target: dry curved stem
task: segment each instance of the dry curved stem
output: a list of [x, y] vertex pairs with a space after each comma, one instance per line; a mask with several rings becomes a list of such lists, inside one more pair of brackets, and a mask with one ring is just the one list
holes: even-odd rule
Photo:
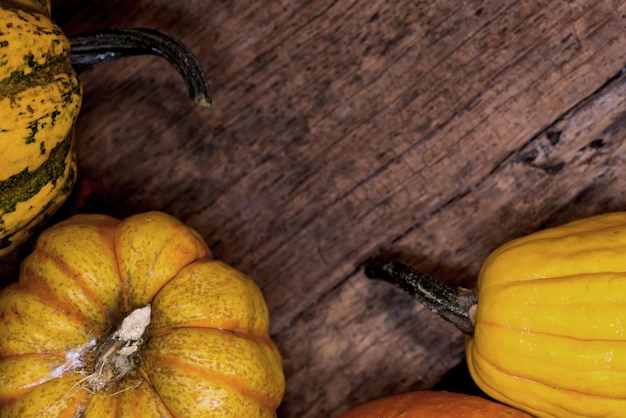
[[375, 279], [380, 279], [393, 284], [411, 295], [439, 316], [453, 324], [467, 335], [472, 335], [474, 331], [474, 318], [477, 302], [477, 292], [465, 289], [454, 289], [436, 280], [430, 276], [401, 263], [391, 262], [373, 262], [365, 266], [365, 273], [368, 278]]
[[71, 45], [70, 57], [73, 68], [79, 73], [99, 64], [137, 55], [155, 55], [164, 58], [172, 64], [184, 79], [189, 91], [191, 99], [202, 106], [210, 107], [212, 100], [212, 93], [205, 73], [195, 55], [184, 45], [170, 36], [155, 30], [144, 28], [134, 28], [130, 29], [108, 29], [75, 35], [69, 38]]

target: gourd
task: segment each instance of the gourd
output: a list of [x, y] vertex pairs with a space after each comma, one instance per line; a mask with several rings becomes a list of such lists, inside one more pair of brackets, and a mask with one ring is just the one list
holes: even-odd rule
[[405, 265], [394, 262], [374, 262], [366, 267], [366, 276], [379, 278], [395, 284], [456, 325], [467, 334], [465, 349], [468, 368], [473, 379], [482, 390], [495, 399], [523, 410], [537, 417], [623, 417], [626, 410], [626, 281], [626, 213], [619, 212], [595, 216], [537, 232], [504, 244], [489, 256], [480, 270], [476, 291], [449, 288], [428, 276]]
[[176, 219], [161, 212], [147, 212], [119, 220], [103, 215], [75, 215], [46, 229], [38, 237], [32, 252], [23, 262], [19, 279], [0, 292], [0, 417], [145, 417], [195, 418], [200, 417], [275, 417], [275, 411], [283, 396], [285, 384], [280, 354], [268, 333], [269, 315], [262, 293], [251, 279], [228, 265], [212, 259], [210, 250], [198, 233]]
[[481, 397], [452, 392], [440, 391], [416, 391], [382, 398], [362, 404], [342, 414], [337, 418], [532, 418], [525, 413], [502, 404]]
[[76, 73], [100, 63], [136, 54], [155, 54], [167, 58], [184, 77], [193, 99], [201, 105], [209, 105], [211, 98], [206, 76], [192, 53], [171, 37], [149, 29], [104, 30], [80, 35], [68, 39], [50, 18], [50, 0], [0, 0], [0, 145], [2, 153], [0, 168], [0, 256], [7, 254], [33, 234], [37, 227], [60, 207], [69, 195], [76, 178], [76, 158], [74, 148], [74, 124], [81, 106], [82, 89]]

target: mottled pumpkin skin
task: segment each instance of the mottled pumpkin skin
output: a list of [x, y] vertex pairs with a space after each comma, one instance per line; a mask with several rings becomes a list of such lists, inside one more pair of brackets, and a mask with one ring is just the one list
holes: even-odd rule
[[529, 415], [505, 405], [475, 396], [443, 391], [417, 391], [383, 398], [363, 404], [339, 416], [338, 418], [531, 418]]
[[0, 167], [0, 256], [9, 252], [32, 235], [38, 225], [60, 207], [71, 191], [76, 175], [73, 127], [81, 106], [82, 94], [81, 86], [70, 61], [70, 42], [59, 28], [49, 19], [50, 5], [48, 1], [0, 0], [0, 149], [2, 156]]
[[524, 410], [538, 417], [625, 417], [626, 410], [626, 213], [613, 213], [589, 218], [546, 230], [509, 242], [492, 253], [483, 266], [478, 281], [478, 301], [474, 336], [467, 339], [466, 350], [470, 372], [478, 385], [487, 393], [496, 399]]
[[[118, 417], [167, 417], [184, 418], [207, 417], [273, 417], [285, 391], [281, 356], [268, 334], [269, 316], [262, 294], [252, 280], [222, 262], [212, 260], [209, 248], [197, 233], [172, 217], [158, 211], [128, 217], [121, 221], [102, 215], [77, 215], [46, 230], [39, 237], [32, 253], [23, 263], [19, 281], [0, 291], [0, 417], [80, 417], [87, 418]], [[137, 370], [105, 390], [92, 394], [81, 385], [86, 374], [93, 370], [94, 351], [117, 321], [133, 310], [151, 304], [152, 314]], [[73, 353], [82, 353], [78, 360]]]

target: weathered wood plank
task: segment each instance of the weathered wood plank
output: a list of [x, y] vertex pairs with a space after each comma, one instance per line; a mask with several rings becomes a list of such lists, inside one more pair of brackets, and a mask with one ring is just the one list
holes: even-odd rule
[[[393, 9], [383, 1], [363, 8], [348, 2], [334, 3], [324, 11], [317, 2], [307, 3], [312, 31], [275, 26], [268, 46], [264, 36], [245, 43], [251, 48], [259, 47], [259, 55], [240, 63], [244, 67], [210, 75], [216, 82], [216, 106], [209, 114], [163, 96], [160, 84], [172, 89], [172, 71], [132, 79], [135, 89], [122, 79], [127, 63], [97, 70], [84, 79], [88, 95], [78, 131], [83, 144], [98, 140], [98, 147], [79, 146], [85, 176], [104, 179], [106, 192], [123, 214], [145, 208], [163, 208], [185, 219], [208, 236], [218, 255], [257, 277], [267, 295], [277, 332], [286, 327], [294, 316], [352, 271], [351, 259], [374, 249], [363, 242], [387, 241], [445, 202], [464, 192], [509, 153], [620, 69], [624, 55], [617, 41], [622, 34], [619, 17], [602, 9], [604, 2], [590, 2], [567, 9], [553, 2], [492, 2], [480, 7], [472, 3], [444, 1], [431, 6], [399, 2]], [[243, 12], [238, 22], [228, 22], [214, 49], [218, 57], [230, 46], [244, 42], [231, 27], [252, 25], [245, 20], [255, 18]], [[141, 115], [126, 112], [128, 120], [113, 124], [101, 115], [115, 115], [115, 108], [133, 109], [139, 101]], [[143, 141], [129, 142], [128, 138], [154, 138], [148, 148]], [[363, 29], [362, 22], [376, 15], [376, 9], [383, 11]], [[362, 31], [380, 36], [354, 36]], [[162, 69], [161, 63], [152, 63], [150, 69]], [[289, 282], [289, 297], [285, 297], [285, 282]]]
[[[493, 246], [521, 229], [499, 230], [492, 213], [497, 204], [514, 206], [500, 216], [528, 231], [541, 225], [542, 199], [538, 193], [555, 176], [526, 165], [528, 174], [512, 186], [497, 176], [532, 139], [623, 68], [626, 56], [618, 43], [623, 35], [621, 21], [610, 3], [500, 2], [475, 3], [442, 1], [431, 6], [409, 2], [359, 4], [307, 2], [300, 9], [290, 4], [250, 10], [216, 10], [225, 20], [209, 24], [215, 41], [207, 61], [216, 96], [216, 105], [208, 114], [181, 101], [181, 88], [167, 71], [145, 76], [126, 64], [92, 73], [85, 80], [88, 96], [79, 127], [81, 159], [86, 177], [103, 178], [104, 194], [113, 201], [119, 214], [153, 208], [168, 210], [191, 223], [208, 237], [217, 254], [255, 277], [266, 295], [273, 317], [273, 332], [285, 357], [288, 390], [280, 416], [327, 416], [375, 396], [431, 386], [461, 357], [462, 335], [383, 284], [365, 281], [357, 270], [361, 260], [381, 249], [405, 251], [411, 261], [450, 282], [469, 283], [482, 259]], [[139, 102], [142, 107], [112, 124], [101, 116], [132, 108]], [[202, 28], [182, 35], [193, 45], [201, 45]], [[165, 69], [164, 64], [145, 59], [153, 71]], [[145, 139], [133, 143], [126, 138], [159, 138], [147, 147]], [[491, 193], [481, 194], [478, 186], [497, 188]]]
[[396, 240], [394, 245], [405, 250], [409, 248], [427, 258], [449, 266], [463, 265], [472, 276], [476, 275], [482, 261], [496, 246], [516, 237], [546, 227], [599, 213], [626, 209], [626, 204], [619, 179], [623, 172], [626, 155], [626, 78], [621, 73], [617, 78], [548, 127], [512, 153], [487, 176], [474, 185], [471, 192], [441, 207], [435, 215]]
[[[389, 255], [412, 265], [452, 285], [472, 286], [482, 262], [495, 246], [535, 230], [597, 213], [626, 209], [626, 201], [618, 178], [623, 175], [626, 156], [626, 76], [621, 76], [509, 155], [487, 176], [474, 186], [471, 192], [442, 206], [430, 217], [384, 248]], [[290, 377], [290, 392], [283, 406], [287, 416], [313, 417], [317, 412], [329, 416], [362, 402], [386, 395], [431, 387], [445, 371], [461, 359], [463, 338], [461, 333], [388, 284], [369, 281], [357, 270], [348, 279], [293, 322], [280, 338]], [[318, 364], [324, 364], [325, 370], [319, 371]]]
[[70, 33], [110, 26], [148, 26], [168, 32], [187, 44], [202, 59], [215, 93], [215, 106], [207, 111], [188, 102], [183, 83], [168, 65], [157, 58], [139, 58], [105, 65], [82, 75], [86, 96], [77, 128], [80, 177], [101, 182], [94, 201], [104, 204], [91, 209], [122, 216], [142, 210], [163, 209], [190, 223], [206, 237], [218, 256], [254, 277], [264, 292], [273, 318], [272, 332], [284, 355], [288, 389], [280, 415], [287, 417], [331, 416], [372, 397], [431, 386], [462, 357], [462, 335], [387, 285], [366, 280], [359, 269], [366, 258], [383, 251], [397, 252], [406, 261], [452, 284], [471, 285], [482, 260], [497, 244], [538, 228], [596, 212], [624, 208], [621, 187], [625, 134], [624, 80], [617, 76], [626, 63], [624, 47], [626, 2], [618, 0], [552, 2], [540, 1], [334, 1], [222, 2], [139, 0], [131, 3], [120, 0], [58, 0], [52, 5], [64, 30]]

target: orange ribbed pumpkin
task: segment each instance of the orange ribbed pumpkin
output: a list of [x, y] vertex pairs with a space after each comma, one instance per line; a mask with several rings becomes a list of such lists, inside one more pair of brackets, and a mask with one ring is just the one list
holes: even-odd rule
[[531, 418], [525, 413], [502, 404], [498, 403], [476, 396], [444, 391], [416, 391], [375, 400], [361, 405], [339, 416], [338, 418]]
[[77, 215], [48, 229], [40, 235], [33, 251], [23, 263], [19, 280], [0, 292], [0, 417], [68, 417], [99, 418], [107, 417], [178, 418], [215, 417], [273, 417], [285, 391], [281, 356], [268, 334], [269, 314], [261, 292], [251, 279], [222, 262], [212, 260], [209, 248], [197, 233], [171, 216], [158, 212], [149, 212], [120, 220], [101, 215]]

